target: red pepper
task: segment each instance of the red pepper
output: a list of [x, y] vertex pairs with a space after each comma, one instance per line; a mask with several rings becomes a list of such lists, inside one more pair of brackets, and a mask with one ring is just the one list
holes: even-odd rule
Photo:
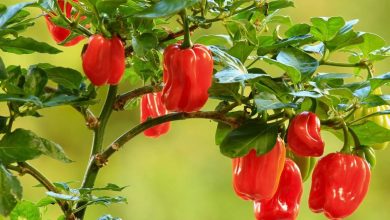
[[[47, 26], [52, 37], [55, 41], [56, 43], [60, 43], [67, 39], [71, 34], [71, 31], [65, 28], [56, 25], [50, 20], [52, 19], [50, 15], [46, 15], [45, 18]], [[58, 0], [58, 4], [63, 12], [65, 7], [66, 9], [65, 15], [67, 18], [71, 18], [72, 14], [71, 13], [72, 9], [72, 5], [70, 3], [66, 3], [66, 7], [64, 0]], [[65, 46], [73, 46], [85, 38], [82, 36], [77, 36], [63, 45]], [[78, 0], [73, 0], [73, 2], [78, 2]]]
[[169, 111], [182, 112], [190, 112], [197, 111], [202, 108], [208, 99], [208, 90], [212, 83], [213, 61], [211, 53], [206, 46], [195, 44], [192, 48], [182, 49], [179, 43], [168, 46], [164, 51], [163, 80], [165, 84], [163, 91], [162, 101]]
[[108, 39], [96, 34], [91, 36], [87, 47], [85, 51], [82, 55], [83, 69], [86, 75], [89, 79], [94, 85], [99, 86], [106, 84], [115, 85], [119, 83], [123, 75], [125, 68], [125, 54], [124, 47], [121, 40], [117, 37], [113, 37], [112, 39]]
[[320, 121], [318, 117], [314, 113], [310, 112], [302, 112], [293, 118], [288, 129], [287, 138], [287, 142], [292, 151], [298, 155], [302, 156], [306, 156], [317, 157], [322, 155], [324, 151], [324, 142], [321, 137], [320, 132]]
[[274, 195], [277, 189], [285, 161], [285, 148], [283, 140], [278, 137], [274, 148], [269, 152], [258, 157], [255, 150], [251, 150], [246, 156], [233, 159], [233, 186], [237, 195], [246, 200], [254, 200], [271, 199]]
[[286, 159], [283, 171], [281, 175], [279, 185], [275, 195], [269, 200], [262, 200], [254, 202], [254, 209], [255, 215], [257, 220], [283, 220], [294, 220], [298, 217], [300, 202], [301, 198], [303, 189], [301, 176], [299, 168], [292, 160]]
[[[142, 95], [141, 102], [141, 113], [140, 111], [141, 123], [149, 119], [147, 118], [153, 118], [161, 116], [168, 114], [168, 112], [165, 107], [161, 102], [161, 97], [162, 93], [160, 92], [158, 93], [150, 93], [143, 96]], [[148, 129], [144, 131], [144, 135], [150, 137], [158, 137], [163, 134], [167, 133], [170, 127], [170, 123], [168, 122], [166, 123], [160, 124]]]
[[331, 153], [320, 160], [314, 170], [312, 177], [312, 184], [309, 199], [309, 206], [312, 211], [317, 213], [322, 212], [330, 219], [339, 219], [344, 218], [352, 214], [358, 207], [367, 193], [371, 175], [368, 163], [360, 157], [341, 153]]

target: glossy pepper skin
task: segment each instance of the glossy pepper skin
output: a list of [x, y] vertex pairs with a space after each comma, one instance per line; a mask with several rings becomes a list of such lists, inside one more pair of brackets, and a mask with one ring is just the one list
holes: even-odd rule
[[278, 137], [274, 148], [269, 152], [258, 157], [255, 150], [251, 150], [246, 156], [233, 159], [233, 186], [237, 195], [246, 200], [254, 200], [271, 199], [276, 192], [285, 161], [285, 148], [283, 140]]
[[324, 142], [321, 137], [320, 132], [320, 121], [318, 117], [314, 113], [310, 112], [302, 112], [294, 117], [291, 121], [287, 133], [287, 141], [289, 146], [294, 153], [300, 156], [318, 157], [322, 155], [324, 151]]
[[316, 213], [323, 212], [330, 219], [342, 219], [352, 214], [358, 207], [367, 193], [370, 181], [371, 174], [369, 164], [359, 156], [340, 153], [331, 153], [320, 160], [314, 170], [312, 177], [312, 184], [309, 199], [309, 206], [312, 211]]
[[[149, 119], [147, 118], [154, 118], [168, 114], [168, 112], [165, 107], [161, 102], [161, 92], [157, 92], [159, 93], [150, 93], [143, 96], [142, 95], [140, 107], [141, 109], [140, 113], [141, 121], [141, 123]], [[150, 137], [158, 137], [163, 134], [167, 133], [170, 127], [170, 123], [168, 122], [166, 123], [160, 124], [148, 129], [144, 131], [144, 135]]]
[[202, 45], [196, 44], [191, 48], [184, 49], [180, 48], [180, 44], [176, 43], [167, 47], [164, 52], [163, 69], [163, 80], [165, 84], [162, 97], [162, 101], [169, 111], [180, 112], [191, 112], [200, 110], [204, 105], [208, 99], [208, 90], [210, 87], [212, 82], [213, 64], [211, 53], [208, 48]]
[[254, 208], [255, 216], [257, 220], [295, 220], [298, 216], [301, 198], [303, 189], [300, 171], [297, 165], [290, 159], [286, 159], [283, 171], [281, 175], [279, 185], [277, 190], [275, 194], [272, 198], [273, 199], [256, 201], [254, 203]]
[[83, 69], [85, 73], [88, 78], [94, 85], [99, 86], [106, 84], [115, 85], [119, 83], [123, 75], [125, 68], [125, 54], [124, 47], [121, 41], [118, 37], [114, 37], [111, 39], [104, 38], [103, 36], [96, 34], [90, 37], [88, 45], [85, 51], [82, 55], [82, 63]]
[[[51, 19], [52, 19], [50, 15], [45, 15], [45, 18], [48, 29], [52, 37], [55, 41], [56, 43], [60, 43], [67, 39], [70, 35], [71, 31], [65, 28], [58, 26], [53, 23]], [[64, 0], [58, 0], [58, 3], [63, 13], [65, 9], [65, 15], [68, 19], [72, 17], [71, 11], [72, 13], [72, 6], [70, 3], [66, 3], [66, 6]], [[65, 46], [73, 46], [85, 38], [82, 36], [77, 36], [63, 45]], [[78, 2], [78, 0], [73, 0], [73, 2]]]

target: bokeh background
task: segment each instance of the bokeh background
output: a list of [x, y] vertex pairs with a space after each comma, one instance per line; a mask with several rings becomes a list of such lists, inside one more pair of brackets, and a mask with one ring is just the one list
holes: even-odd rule
[[[150, 139], [140, 135], [127, 144], [122, 150], [111, 158], [108, 166], [101, 170], [96, 186], [102, 186], [111, 183], [129, 187], [120, 194], [128, 198], [128, 204], [117, 204], [108, 208], [100, 206], [89, 208], [86, 219], [96, 219], [100, 216], [108, 213], [126, 220], [249, 220], [254, 219], [251, 202], [241, 200], [234, 193], [231, 186], [231, 160], [221, 155], [218, 148], [214, 143], [214, 132], [217, 124], [207, 120], [188, 120], [173, 123], [168, 134], [157, 139]], [[42, 118], [22, 118], [17, 121], [16, 126], [30, 129], [42, 136], [61, 144], [69, 156], [77, 162], [70, 164], [62, 164], [45, 156], [30, 162], [41, 170], [53, 181], [77, 181], [71, 185], [78, 188], [87, 162], [92, 134], [86, 127], [81, 116], [69, 107], [41, 110]], [[290, 15], [295, 23], [308, 22], [311, 16], [343, 16], [346, 20], [359, 18], [360, 22], [355, 29], [376, 33], [384, 37], [390, 44], [389, 16], [390, 0], [318, 0], [314, 1], [296, 0], [296, 7], [282, 11], [281, 14]], [[390, 149], [377, 153], [378, 164], [373, 171], [371, 186], [368, 195], [357, 211], [348, 220], [372, 219], [390, 219], [390, 212], [388, 208], [388, 198], [390, 194], [390, 168], [388, 164]], [[34, 54], [21, 56], [0, 52], [6, 65], [20, 65], [25, 67], [31, 64], [45, 62], [77, 69], [82, 71], [80, 56], [82, 43], [74, 47], [66, 48], [62, 47], [63, 53], [56, 55]], [[139, 120], [139, 111], [135, 109], [129, 111], [115, 112], [109, 123], [104, 144], [109, 144], [115, 137], [137, 124]], [[45, 196], [43, 189], [34, 187], [37, 183], [30, 176], [23, 176], [24, 198], [35, 202]], [[305, 188], [299, 219], [325, 220], [323, 216], [310, 212], [307, 202], [310, 185], [310, 180], [304, 184]], [[35, 27], [23, 34], [55, 45], [48, 33], [42, 17]], [[323, 132], [327, 151], [336, 151], [342, 144], [328, 133]], [[43, 219], [56, 219], [60, 214], [58, 206], [48, 207]], [[385, 61], [377, 65], [377, 73], [384, 73], [390, 69], [389, 61]], [[22, 1], [18, 0], [0, 0], [4, 4], [9, 5]], [[5, 105], [0, 105], [0, 114], [6, 114]], [[195, 37], [207, 33], [207, 31], [196, 31]], [[131, 88], [124, 83], [120, 89], [125, 91]], [[102, 98], [107, 88], [101, 88], [99, 93]], [[211, 108], [216, 103], [210, 102], [206, 108]], [[341, 69], [340, 72], [353, 71], [348, 69]], [[100, 106], [98, 105], [93, 108], [96, 113]], [[40, 11], [32, 11], [38, 15]]]

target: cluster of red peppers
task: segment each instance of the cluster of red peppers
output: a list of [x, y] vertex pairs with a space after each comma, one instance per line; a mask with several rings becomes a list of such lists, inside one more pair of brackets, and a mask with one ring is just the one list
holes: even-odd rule
[[[287, 132], [288, 150], [292, 152], [295, 156], [286, 159], [286, 150], [283, 140], [278, 136], [274, 148], [266, 154], [257, 156], [255, 150], [251, 150], [246, 156], [233, 159], [233, 187], [237, 195], [246, 200], [253, 200], [256, 220], [267, 220], [284, 219], [293, 220], [297, 218], [302, 194], [302, 180], [306, 178], [301, 173], [311, 171], [310, 167], [298, 160], [307, 158], [309, 162], [312, 157], [322, 156], [324, 149], [324, 143], [320, 135], [320, 121], [314, 113], [308, 112], [302, 112], [294, 117], [291, 121]], [[311, 189], [309, 199], [309, 207], [314, 213], [322, 212], [330, 219], [342, 219], [352, 214], [358, 207], [367, 193], [370, 180], [370, 167], [366, 160], [356, 155], [343, 153], [332, 153], [319, 160], [313, 171]]]
[[[293, 220], [297, 218], [302, 194], [302, 181], [310, 175], [313, 158], [322, 156], [324, 152], [324, 143], [320, 134], [320, 119], [312, 112], [302, 112], [294, 117], [291, 121], [287, 133], [288, 150], [294, 155], [286, 159], [286, 147], [282, 138], [278, 137], [274, 148], [266, 154], [257, 155], [255, 150], [251, 150], [246, 156], [233, 159], [233, 186], [237, 195], [246, 200], [254, 201], [254, 211], [257, 220], [267, 220], [284, 219]], [[163, 77], [164, 87], [162, 92], [147, 94], [141, 98], [141, 122], [168, 114], [168, 111], [181, 112], [190, 112], [197, 111], [203, 107], [208, 99], [208, 90], [212, 84], [213, 64], [213, 58], [207, 47], [198, 44], [183, 48], [183, 44], [177, 43], [167, 47], [164, 52], [163, 69]], [[323, 212], [329, 219], [340, 219], [351, 215], [358, 207], [367, 193], [370, 180], [370, 167], [366, 160], [356, 155], [343, 153], [332, 153], [319, 160], [313, 171], [309, 203], [310, 209], [314, 212]], [[114, 85], [119, 84], [125, 69], [125, 52], [123, 43], [119, 37], [107, 38], [99, 34], [90, 36], [88, 44], [82, 55], [83, 67], [85, 74], [93, 84], [99, 86], [107, 84]], [[71, 34], [70, 30], [56, 26], [52, 21], [51, 15], [45, 15], [47, 23], [50, 32], [57, 43], [65, 41]], [[145, 130], [144, 134], [149, 137], [157, 137], [168, 132], [170, 124], [164, 123]], [[72, 18], [72, 5], [61, 0], [57, 0], [59, 5], [67, 18]], [[65, 46], [75, 45], [85, 37], [79, 36], [67, 42]], [[302, 164], [302, 160], [309, 161]]]

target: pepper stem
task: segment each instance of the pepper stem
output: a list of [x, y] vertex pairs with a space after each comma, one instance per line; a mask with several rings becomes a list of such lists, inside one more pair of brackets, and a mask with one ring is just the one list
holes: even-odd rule
[[192, 45], [190, 34], [189, 22], [185, 8], [184, 10], [182, 10], [180, 14], [183, 22], [184, 34], [184, 38], [183, 42], [181, 46], [182, 49], [191, 48], [192, 48], [193, 44]]
[[344, 143], [343, 147], [340, 152], [350, 154], [352, 151], [351, 150], [349, 138], [349, 130], [345, 122], [344, 123], [343, 121], [342, 126], [344, 137]]

